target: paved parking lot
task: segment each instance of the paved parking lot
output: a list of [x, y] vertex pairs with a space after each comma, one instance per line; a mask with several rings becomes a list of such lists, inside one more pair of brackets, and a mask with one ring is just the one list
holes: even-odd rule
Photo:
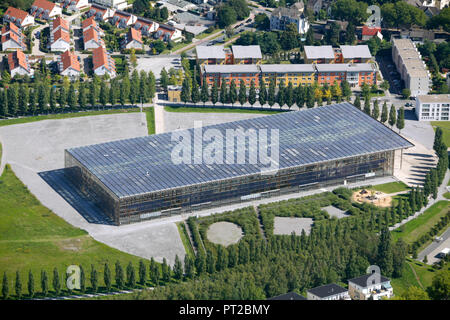
[[313, 224], [313, 219], [309, 218], [284, 217], [283, 217], [274, 217], [274, 229], [273, 233], [276, 235], [290, 235], [293, 231], [297, 235], [301, 235], [303, 229], [307, 236], [310, 232], [311, 228]]
[[163, 56], [147, 57], [149, 56], [143, 57], [137, 55], [137, 66], [136, 68], [139, 73], [142, 69], [147, 72], [152, 71], [156, 78], [156, 79], [160, 78], [161, 69], [165, 68], [167, 72], [171, 68], [181, 68], [181, 57], [178, 55]]

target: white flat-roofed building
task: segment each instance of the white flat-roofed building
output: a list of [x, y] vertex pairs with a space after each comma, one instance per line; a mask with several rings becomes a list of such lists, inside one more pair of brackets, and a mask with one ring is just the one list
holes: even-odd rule
[[232, 48], [233, 58], [233, 62], [236, 64], [258, 64], [262, 63], [262, 54], [259, 45], [253, 45], [245, 46], [237, 45], [233, 45]]
[[376, 300], [380, 300], [383, 298], [389, 299], [394, 295], [392, 286], [389, 279], [381, 275], [375, 277], [370, 278], [373, 274], [366, 274], [366, 275], [348, 280], [349, 289], [348, 290], [351, 299], [356, 300], [367, 300], [371, 299]]
[[334, 51], [332, 47], [332, 46], [327, 45], [325, 46], [304, 46], [304, 53], [305, 63], [329, 63], [333, 61], [334, 61], [335, 57]]
[[369, 49], [367, 45], [358, 45], [354, 46], [348, 45], [341, 45], [340, 47], [342, 55], [343, 61], [343, 63], [365, 63], [372, 59], [372, 56]]
[[450, 94], [440, 94], [438, 95], [420, 95], [416, 97], [416, 101], [415, 112], [417, 117], [419, 121], [448, 121], [449, 119], [450, 98]]
[[406, 88], [410, 89], [411, 93], [411, 96], [415, 97], [419, 95], [425, 95], [430, 91], [431, 83], [431, 77], [421, 56], [414, 44], [410, 39], [392, 39], [392, 59], [404, 83]]

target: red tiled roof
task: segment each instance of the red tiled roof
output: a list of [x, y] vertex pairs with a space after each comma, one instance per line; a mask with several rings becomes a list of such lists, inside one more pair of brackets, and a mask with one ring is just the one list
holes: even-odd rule
[[64, 29], [60, 29], [56, 31], [55, 32], [53, 35], [53, 42], [55, 42], [60, 39], [61, 39], [67, 42], [68, 43], [70, 43], [70, 37], [69, 33], [63, 30]]
[[60, 59], [61, 57], [62, 69], [63, 71], [70, 67], [79, 72], [81, 70], [80, 65], [80, 64], [76, 55], [72, 52], [68, 50], [67, 51], [62, 54], [61, 53]]
[[48, 10], [50, 13], [56, 5], [55, 3], [45, 0], [35, 0], [35, 1], [32, 6], [35, 6], [39, 8], [43, 8], [44, 10]]
[[23, 46], [23, 43], [20, 37], [22, 34], [21, 32], [16, 25], [10, 22], [1, 29], [2, 36], [1, 39], [1, 43], [3, 43], [11, 39], [21, 46]]
[[52, 23], [53, 29], [54, 30], [60, 26], [64, 29], [69, 30], [69, 25], [68, 21], [59, 16], [58, 17], [54, 19]]
[[379, 27], [373, 27], [363, 26], [362, 31], [362, 35], [373, 36], [377, 34], [379, 32], [381, 32], [381, 28]]
[[95, 70], [99, 68], [100, 67], [105, 66], [105, 68], [111, 71], [111, 66], [109, 62], [108, 56], [105, 48], [101, 47], [99, 47], [95, 49], [94, 48], [92, 57], [93, 61], [93, 69]]
[[24, 21], [28, 14], [28, 13], [22, 10], [12, 7], [8, 7], [7, 12], [6, 10], [5, 15], [8, 15], [17, 19], [21, 19], [22, 23]]
[[141, 33], [140, 31], [130, 27], [129, 36], [128, 42], [132, 42], [130, 41], [134, 40], [139, 42], [142, 43], [142, 38]]
[[21, 32], [17, 26], [14, 23], [10, 22], [3, 26], [1, 30], [2, 35], [6, 34], [7, 32], [12, 31], [13, 33], [20, 34]]
[[12, 52], [8, 54], [8, 62], [10, 70], [12, 70], [20, 66], [27, 70], [29, 70], [29, 68], [25, 54], [20, 50], [16, 50], [15, 52]]
[[97, 22], [96, 24], [95, 18], [96, 17], [92, 16], [89, 18], [85, 19], [82, 23], [82, 28], [84, 29], [90, 26], [95, 27], [93, 28], [97, 27]]
[[83, 42], [85, 43], [91, 40], [93, 40], [97, 42], [99, 42], [99, 36], [97, 31], [93, 28], [90, 28], [84, 32], [83, 35]]

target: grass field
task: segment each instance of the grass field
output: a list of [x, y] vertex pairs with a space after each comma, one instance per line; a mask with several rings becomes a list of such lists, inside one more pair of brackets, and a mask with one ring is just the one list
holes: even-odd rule
[[[57, 267], [60, 273], [60, 278], [64, 279], [64, 272], [69, 265], [83, 265], [85, 270], [90, 270], [91, 264], [95, 265], [99, 274], [99, 285], [103, 287], [103, 267], [105, 263], [109, 263], [110, 269], [114, 269], [114, 263], [119, 259], [124, 269], [131, 260], [136, 268], [140, 258], [109, 247], [95, 240], [88, 235], [86, 231], [73, 227], [44, 206], [35, 198], [15, 175], [9, 166], [6, 166], [0, 180], [0, 273], [6, 272], [10, 280], [14, 279], [16, 269], [20, 272], [23, 285], [23, 291], [26, 291], [26, 281], [29, 269], [34, 273], [36, 291], [40, 293], [40, 273], [43, 269], [48, 272], [50, 288], [53, 268]], [[12, 284], [9, 291], [13, 291]]]
[[447, 199], [450, 199], [450, 192], [447, 192], [442, 195]]
[[450, 123], [447, 121], [432, 121], [431, 124], [435, 130], [436, 127], [441, 127], [441, 128], [443, 131], [443, 139], [445, 144], [449, 147], [450, 145]]
[[438, 222], [441, 217], [445, 215], [450, 207], [450, 202], [446, 201], [438, 201], [429, 208], [421, 215], [405, 224], [401, 229], [402, 231], [397, 230], [392, 232], [392, 236], [395, 242], [401, 237], [406, 243], [412, 243], [416, 240], [421, 236], [427, 232]]
[[176, 223], [180, 236], [186, 252], [192, 259], [195, 259], [195, 254], [191, 244], [189, 240], [189, 237], [184, 222], [179, 222], [177, 223]]
[[154, 108], [152, 107], [146, 109], [146, 117], [148, 130], [148, 134], [151, 135], [151, 134], [155, 134], [155, 123]]
[[64, 113], [44, 115], [35, 116], [9, 119], [0, 120], [0, 126], [4, 126], [18, 124], [33, 122], [44, 120], [55, 119], [64, 119], [69, 118], [89, 116], [109, 114], [125, 113], [134, 112], [139, 112], [139, 108], [129, 108], [125, 109], [117, 109], [97, 110], [85, 111], [70, 113]]
[[408, 190], [408, 186], [402, 182], [390, 182], [392, 183], [387, 183], [373, 186], [372, 189], [385, 193], [389, 194]]
[[279, 113], [285, 111], [269, 110], [253, 110], [249, 109], [229, 108], [211, 108], [205, 107], [207, 108], [197, 107], [181, 107], [165, 106], [164, 109], [168, 112], [190, 112], [213, 113], [245, 113], [268, 114], [274, 114]]

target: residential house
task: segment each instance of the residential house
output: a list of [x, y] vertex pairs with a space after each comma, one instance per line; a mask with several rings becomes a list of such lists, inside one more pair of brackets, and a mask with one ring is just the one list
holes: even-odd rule
[[58, 68], [61, 76], [66, 76], [70, 79], [73, 80], [79, 77], [81, 72], [81, 69], [79, 59], [74, 52], [67, 50], [67, 51], [58, 56]]
[[137, 21], [137, 17], [127, 12], [116, 10], [113, 16], [110, 20], [109, 22], [115, 26], [115, 27], [122, 28], [126, 28], [131, 25], [135, 23]]
[[350, 300], [348, 290], [336, 284], [329, 284], [317, 287], [307, 290], [307, 299], [310, 300]]
[[128, 5], [127, 0], [92, 0], [92, 3], [101, 5], [107, 7], [116, 9], [121, 10], [123, 10], [128, 7]]
[[280, 7], [273, 10], [270, 15], [270, 30], [286, 30], [286, 27], [290, 24], [294, 24], [298, 33], [304, 34], [308, 31], [309, 27], [309, 23], [306, 16], [303, 11], [304, 11], [304, 7], [303, 2], [298, 2], [288, 8]]
[[16, 49], [24, 50], [26, 49], [26, 45], [24, 41], [25, 37], [21, 31], [12, 21], [2, 27], [1, 32], [1, 37], [2, 51], [13, 50], [18, 50]]
[[294, 292], [290, 292], [285, 294], [284, 294], [269, 298], [266, 300], [285, 300], [283, 301], [290, 300], [308, 300], [303, 296]]
[[25, 11], [12, 7], [8, 7], [8, 8], [3, 16], [3, 21], [4, 23], [11, 22], [15, 23], [18, 27], [23, 28], [34, 25], [34, 17]]
[[[436, 94], [434, 95], [420, 95], [416, 97], [416, 101], [415, 112], [418, 120], [421, 121], [449, 121], [450, 94]], [[449, 79], [449, 77], [446, 78]]]
[[97, 21], [105, 22], [109, 19], [113, 17], [115, 10], [95, 4], [92, 4], [90, 9], [87, 13], [88, 18], [93, 16]]
[[31, 76], [33, 75], [34, 71], [30, 66], [27, 56], [21, 50], [17, 50], [8, 54], [8, 64], [10, 73], [12, 78], [13, 78], [17, 75], [21, 75], [22, 76], [26, 75]]
[[62, 14], [62, 12], [61, 8], [58, 4], [45, 0], [35, 0], [35, 1], [32, 5], [30, 10], [30, 14], [34, 16], [37, 19], [45, 20], [49, 20], [52, 18]]
[[238, 45], [233, 45], [232, 47], [233, 61], [234, 64], [261, 64], [262, 62], [262, 54], [259, 45], [242, 46]]
[[83, 37], [84, 49], [87, 50], [92, 50], [100, 47], [104, 47], [105, 46], [104, 42], [96, 28], [90, 28], [83, 32]]
[[114, 59], [109, 55], [104, 47], [98, 47], [92, 51], [93, 69], [94, 73], [98, 76], [102, 76], [107, 74], [110, 78], [114, 78], [116, 75], [116, 71]]
[[181, 30], [178, 29], [164, 24], [160, 24], [157, 30], [153, 35], [154, 39], [158, 39], [166, 42], [170, 41], [175, 42], [181, 41], [182, 39], [182, 34]]
[[143, 49], [143, 45], [142, 36], [140, 31], [133, 28], [130, 28], [126, 35], [124, 39], [123, 46], [126, 49], [130, 49], [134, 48], [135, 49], [141, 50]]
[[69, 12], [78, 12], [83, 9], [87, 8], [89, 5], [89, 1], [87, 0], [62, 0], [61, 3], [61, 7]]
[[96, 21], [94, 16], [90, 16], [92, 17], [85, 19], [82, 23], [82, 29], [83, 33], [92, 28], [93, 29], [98, 32], [99, 36], [104, 36], [104, 32], [103, 31], [98, 25]]
[[381, 41], [383, 38], [383, 37], [381, 33], [381, 27], [370, 27], [365, 25], [362, 27], [361, 34], [361, 40], [364, 41], [370, 40], [370, 39], [374, 37], [378, 37]]
[[71, 44], [69, 24], [68, 21], [60, 17], [57, 17], [50, 22], [50, 48], [52, 52], [58, 51], [59, 52], [64, 52], [70, 50]]
[[317, 15], [322, 8], [322, 0], [308, 0], [307, 3], [307, 9]]
[[379, 300], [385, 298], [389, 299], [394, 295], [392, 287], [389, 279], [379, 274], [378, 280], [376, 276], [371, 278], [372, 274], [367, 274], [362, 276], [348, 280], [349, 287], [348, 291], [350, 296], [353, 300], [370, 300], [368, 299]]
[[134, 26], [135, 29], [140, 31], [143, 36], [149, 36], [159, 28], [159, 24], [157, 22], [147, 19], [138, 16]]

